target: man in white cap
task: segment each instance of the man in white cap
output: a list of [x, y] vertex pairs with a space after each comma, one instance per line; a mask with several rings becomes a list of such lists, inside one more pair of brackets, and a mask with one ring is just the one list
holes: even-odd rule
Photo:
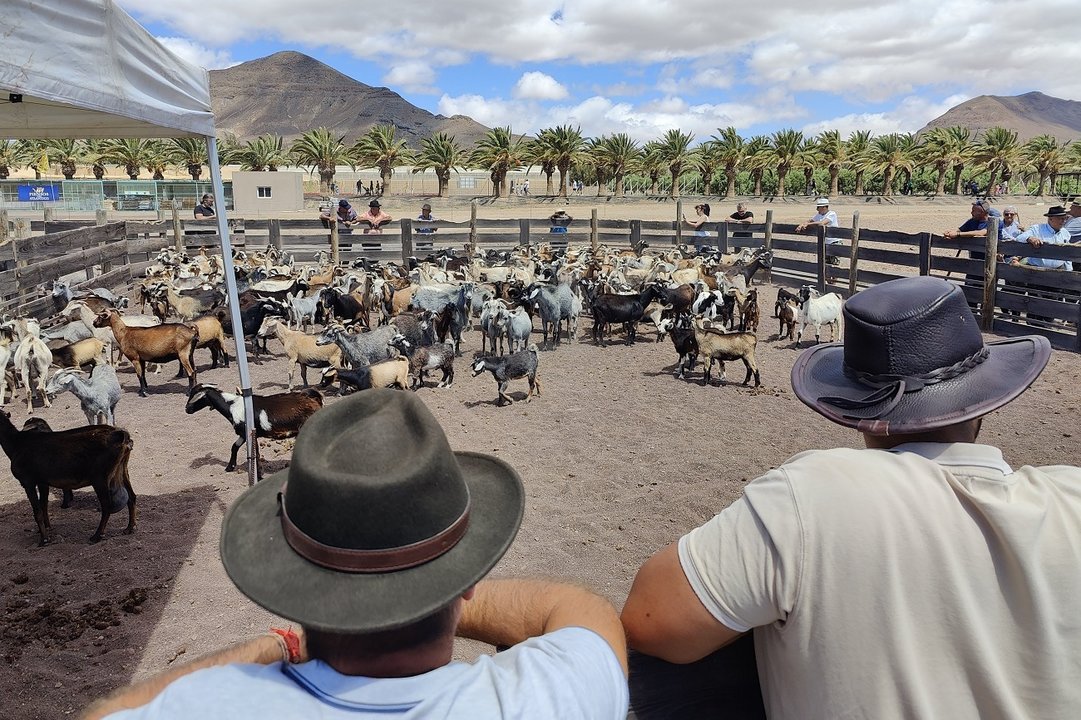
[[[312, 718], [354, 720], [382, 718], [605, 718], [623, 720], [627, 713], [625, 641], [618, 617], [609, 602], [577, 586], [545, 581], [484, 579], [511, 545], [523, 515], [525, 494], [521, 479], [509, 465], [494, 456], [452, 450], [440, 425], [416, 395], [388, 390], [369, 390], [339, 401], [311, 416], [298, 436], [289, 468], [245, 491], [228, 510], [221, 529], [220, 553], [227, 574], [243, 594], [271, 613], [299, 624], [304, 630], [262, 635], [120, 691], [90, 708], [83, 720], [108, 716], [116, 720]], [[508, 649], [469, 663], [453, 661], [455, 633]]]
[[[823, 226], [827, 228], [840, 226], [835, 212], [829, 209], [829, 198], [825, 197], [818, 197], [815, 202], [816, 206], [816, 214], [808, 221], [801, 224], [796, 227], [796, 232], [804, 232], [807, 228], [815, 226]], [[831, 265], [836, 265], [840, 263], [837, 257], [833, 255], [827, 255], [827, 262]], [[842, 242], [838, 239], [830, 239], [827, 230], [827, 244], [839, 244]]]
[[[855, 294], [844, 306], [844, 342], [819, 345], [798, 356], [790, 375], [795, 396], [826, 419], [861, 433], [866, 449], [842, 448], [802, 452], [747, 485], [742, 496], [712, 519], [653, 556], [637, 573], [622, 615], [631, 648], [674, 663], [697, 663], [751, 630], [766, 714], [771, 720], [853, 718], [1031, 718], [1073, 720], [1081, 702], [1081, 468], [1065, 465], [1011, 468], [997, 447], [977, 443], [984, 417], [1021, 395], [1044, 369], [1052, 353], [1047, 338], [1030, 336], [985, 342], [959, 286], [939, 278], [915, 277], [886, 282]], [[632, 670], [632, 707], [639, 713]], [[728, 673], [716, 672], [715, 685], [726, 682]], [[678, 717], [708, 717], [704, 709]], [[725, 717], [723, 704], [710, 716]]]

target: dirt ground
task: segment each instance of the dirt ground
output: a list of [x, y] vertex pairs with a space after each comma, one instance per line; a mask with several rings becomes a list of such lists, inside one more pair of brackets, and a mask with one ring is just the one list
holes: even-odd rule
[[[497, 576], [545, 576], [584, 582], [621, 607], [636, 569], [651, 553], [732, 503], [747, 482], [802, 449], [859, 445], [856, 434], [834, 426], [804, 407], [791, 392], [788, 375], [797, 353], [791, 342], [775, 340], [776, 321], [770, 317], [776, 287], [766, 285], [758, 349], [762, 388], [742, 387], [743, 365], [728, 365], [729, 385], [704, 387], [700, 368], [686, 381], [672, 377], [676, 356], [668, 339], [657, 345], [646, 331], [634, 346], [595, 347], [588, 339], [590, 320], [582, 320], [582, 341], [541, 354], [543, 396], [497, 408], [495, 383], [488, 374], [471, 379], [468, 361], [480, 346], [477, 333], [468, 334], [452, 389], [423, 388], [418, 394], [442, 423], [454, 448], [498, 455], [519, 470], [527, 487], [526, 515], [516, 542], [497, 568]], [[0, 577], [0, 716], [20, 720], [70, 715], [113, 688], [268, 628], [276, 620], [244, 599], [224, 575], [217, 552], [220, 523], [227, 506], [247, 487], [244, 471], [223, 471], [234, 434], [224, 418], [209, 411], [185, 415], [185, 382], [171, 379], [173, 366], [149, 379], [152, 396], [139, 399], [131, 369], [119, 373], [125, 393], [117, 410], [117, 423], [132, 432], [131, 480], [138, 496], [139, 524], [134, 536], [123, 535], [124, 517], [113, 516], [102, 543], [87, 545], [99, 514], [92, 491], [77, 491], [74, 506], [61, 511], [57, 493], [52, 500], [53, 544], [38, 549], [36, 528], [25, 495], [6, 467], [0, 471], [0, 546], [6, 559]], [[1027, 394], [985, 421], [983, 439], [1002, 448], [1011, 465], [1079, 463], [1081, 355], [1056, 351], [1047, 370]], [[251, 365], [256, 393], [283, 391], [287, 367], [274, 340], [278, 357]], [[47, 409], [34, 409], [57, 430], [84, 424], [76, 398], [64, 393]], [[231, 388], [236, 382], [236, 368], [210, 370], [207, 351], [198, 351], [199, 380]], [[270, 472], [287, 467], [291, 443], [263, 442], [264, 467]], [[17, 427], [26, 419], [25, 400], [7, 406]], [[466, 658], [482, 649], [463, 642], [458, 654]], [[515, 398], [525, 398], [525, 382], [510, 386]]]

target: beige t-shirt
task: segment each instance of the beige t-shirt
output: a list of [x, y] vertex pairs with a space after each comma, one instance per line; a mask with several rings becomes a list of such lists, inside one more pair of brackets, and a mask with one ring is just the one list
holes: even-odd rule
[[1066, 466], [1009, 468], [996, 448], [985, 445], [913, 443], [887, 451], [842, 449], [801, 453], [747, 486], [744, 497], [678, 542], [681, 565], [698, 597], [719, 622], [737, 631], [753, 629], [766, 708], [771, 719], [910, 718], [1070, 718], [1081, 718], [1081, 469]]

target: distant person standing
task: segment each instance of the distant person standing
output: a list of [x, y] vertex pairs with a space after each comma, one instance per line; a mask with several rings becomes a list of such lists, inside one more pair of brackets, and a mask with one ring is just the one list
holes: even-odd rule
[[573, 218], [563, 210], [557, 210], [549, 219], [551, 224], [550, 233], [555, 234], [566, 234], [568, 231], [568, 226]]
[[529, 195], [529, 180], [527, 177], [522, 183], [521, 187], [522, 189], [522, 195], [527, 196]]
[[361, 225], [368, 225], [364, 230], [364, 234], [381, 234], [383, 225], [384, 226], [392, 221], [392, 217], [381, 210], [381, 204], [376, 198], [369, 202], [369, 210], [364, 214], [360, 216], [359, 221]]
[[194, 218], [198, 220], [201, 219], [210, 219], [215, 217], [214, 200], [213, 196], [208, 193], [204, 193], [199, 204], [194, 207]]
[[439, 229], [425, 224], [439, 219], [432, 215], [430, 204], [425, 203], [421, 206], [421, 211], [416, 219], [417, 225], [415, 232], [419, 234], [433, 234]]

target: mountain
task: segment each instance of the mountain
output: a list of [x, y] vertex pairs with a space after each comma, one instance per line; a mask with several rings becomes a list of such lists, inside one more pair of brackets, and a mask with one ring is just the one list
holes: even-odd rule
[[287, 143], [309, 130], [325, 126], [351, 143], [376, 124], [392, 124], [413, 149], [419, 148], [421, 140], [439, 132], [445, 132], [457, 138], [459, 145], [467, 149], [490, 129], [467, 117], [435, 115], [413, 105], [396, 93], [384, 87], [372, 87], [357, 81], [310, 57], [297, 52], [285, 51], [222, 70], [213, 70], [209, 73], [212, 105], [218, 131], [235, 134], [242, 142], [266, 133], [284, 137]]
[[1056, 98], [1037, 92], [1030, 92], [1022, 95], [1008, 97], [984, 95], [969, 100], [953, 108], [927, 124], [920, 133], [935, 127], [961, 126], [979, 132], [995, 126], [1016, 130], [1022, 142], [1042, 134], [1049, 134], [1061, 141], [1072, 141], [1081, 138], [1081, 102]]

